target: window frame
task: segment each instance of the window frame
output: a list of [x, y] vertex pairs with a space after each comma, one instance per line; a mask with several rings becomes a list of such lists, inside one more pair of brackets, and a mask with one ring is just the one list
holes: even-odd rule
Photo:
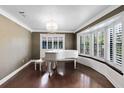
[[[124, 12], [123, 12], [121, 13], [120, 13], [104, 21], [99, 23], [94, 26], [93, 27], [92, 29], [92, 27], [87, 29], [86, 30], [81, 32], [77, 34], [77, 45], [78, 45], [77, 48], [79, 48], [80, 45], [80, 41], [79, 43], [78, 40], [80, 40], [79, 36], [86, 34], [90, 32], [94, 33], [98, 33], [98, 29], [100, 29], [104, 28], [105, 35], [104, 39], [105, 38], [104, 53], [104, 59], [99, 57], [100, 56], [95, 56], [92, 54], [94, 54], [92, 50], [92, 53], [91, 54], [93, 55], [86, 55], [79, 52], [81, 54], [79, 55], [89, 56], [93, 58], [95, 58], [99, 60], [104, 61], [111, 65], [120, 70], [124, 73]], [[112, 62], [109, 61], [111, 60], [108, 60], [107, 55], [108, 57], [108, 52], [107, 54], [108, 50], [108, 43], [107, 30], [106, 30], [108, 26], [113, 25], [117, 22], [119, 21], [122, 22], [122, 51], [123, 49], [122, 54], [122, 64], [120, 67], [119, 65]], [[101, 25], [103, 22], [104, 24], [104, 26], [100, 28], [96, 29], [93, 29], [98, 27], [96, 26], [100, 27], [98, 26]], [[92, 45], [91, 49], [93, 50], [94, 47], [93, 43], [94, 44], [93, 40], [92, 39]], [[93, 34], [92, 33], [92, 37], [93, 39]], [[114, 39], [115, 41], [115, 36]], [[79, 49], [77, 49], [79, 50], [81, 49]], [[113, 55], [115, 55], [114, 53]], [[114, 56], [113, 58], [115, 58]], [[114, 50], [115, 52], [115, 49]], [[98, 55], [98, 52], [97, 53]]]
[[[61, 49], [65, 49], [65, 34], [40, 34], [40, 49], [44, 50], [43, 48], [42, 47], [42, 37], [46, 37], [47, 41], [46, 39], [47, 43], [47, 48], [45, 50], [51, 50], [51, 49], [54, 50], [52, 49], [56, 50], [56, 47], [55, 49], [54, 47], [54, 38], [57, 37], [57, 46], [58, 48], [57, 49], [59, 49], [59, 38], [62, 37], [63, 39], [62, 38], [63, 44], [63, 48]], [[50, 49], [48, 47], [48, 38], [52, 38], [51, 42], [52, 40], [52, 48]]]

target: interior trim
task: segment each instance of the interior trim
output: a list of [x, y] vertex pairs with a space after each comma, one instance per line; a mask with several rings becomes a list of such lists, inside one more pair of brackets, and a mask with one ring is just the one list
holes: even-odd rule
[[82, 55], [78, 55], [78, 56], [88, 58], [95, 60], [108, 66], [112, 69], [119, 73], [120, 75], [124, 75], [124, 73], [118, 69], [104, 61], [102, 61], [98, 59], [91, 57]]
[[45, 30], [37, 30], [33, 29], [32, 32], [37, 32], [50, 33], [76, 33], [73, 31], [65, 31], [61, 30], [63, 31], [59, 30], [61, 31], [56, 31], [52, 32]]
[[74, 34], [76, 37], [76, 34], [75, 33], [65, 32], [31, 32], [33, 33], [46, 34]]
[[31, 59], [30, 61], [29, 61], [25, 64], [11, 73], [2, 79], [0, 81], [0, 85], [4, 84], [6, 82], [15, 75], [20, 71], [30, 64], [32, 61]]
[[120, 13], [120, 12], [124, 11], [124, 5], [123, 5], [119, 7], [107, 14], [98, 19], [86, 26], [82, 28], [76, 32], [74, 33], [77, 33], [82, 32], [82, 31], [87, 29], [105, 20], [115, 15]]
[[0, 9], [0, 15], [2, 15], [6, 17], [14, 22], [19, 25], [31, 32], [32, 32], [32, 29], [30, 28], [25, 24], [16, 19], [16, 18], [8, 13], [2, 9]]

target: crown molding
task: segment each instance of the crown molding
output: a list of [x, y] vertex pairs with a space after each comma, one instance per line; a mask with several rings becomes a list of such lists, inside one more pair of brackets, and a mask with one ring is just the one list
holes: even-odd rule
[[80, 27], [76, 30], [74, 31], [75, 33], [79, 31], [81, 29], [85, 27], [93, 22], [107, 14], [112, 11], [121, 6], [122, 5], [113, 5], [109, 7], [102, 12], [100, 13], [96, 16], [92, 18], [88, 21], [86, 22], [88, 23], [86, 23]]
[[[55, 31], [52, 33], [56, 32], [54, 33], [74, 33], [74, 31], [66, 31], [62, 30], [64, 31]], [[33, 29], [32, 32], [44, 32], [47, 33], [45, 32], [50, 33], [52, 32], [45, 30], [37, 30]]]
[[17, 18], [16, 18], [2, 9], [0, 9], [0, 15], [2, 15], [6, 17], [19, 25], [23, 27], [29, 31], [32, 32], [32, 29], [27, 26], [27, 25], [22, 22], [21, 23], [18, 19], [17, 21]]

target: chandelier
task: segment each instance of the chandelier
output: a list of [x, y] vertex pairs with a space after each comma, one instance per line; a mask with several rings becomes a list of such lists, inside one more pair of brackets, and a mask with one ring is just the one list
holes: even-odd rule
[[47, 32], [48, 31], [53, 32], [57, 30], [58, 28], [58, 26], [56, 22], [52, 20], [50, 20], [46, 25]]

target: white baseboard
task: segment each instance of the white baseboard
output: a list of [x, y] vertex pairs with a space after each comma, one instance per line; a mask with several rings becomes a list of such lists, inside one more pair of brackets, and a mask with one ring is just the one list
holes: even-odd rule
[[117, 82], [113, 80], [111, 76], [107, 75], [103, 75], [115, 86], [113, 87], [120, 88], [122, 87], [120, 86], [119, 86]]
[[20, 71], [27, 66], [33, 61], [31, 60], [29, 61], [25, 64], [19, 68], [8, 75], [2, 79], [0, 81], [0, 85], [1, 85], [7, 81]]

